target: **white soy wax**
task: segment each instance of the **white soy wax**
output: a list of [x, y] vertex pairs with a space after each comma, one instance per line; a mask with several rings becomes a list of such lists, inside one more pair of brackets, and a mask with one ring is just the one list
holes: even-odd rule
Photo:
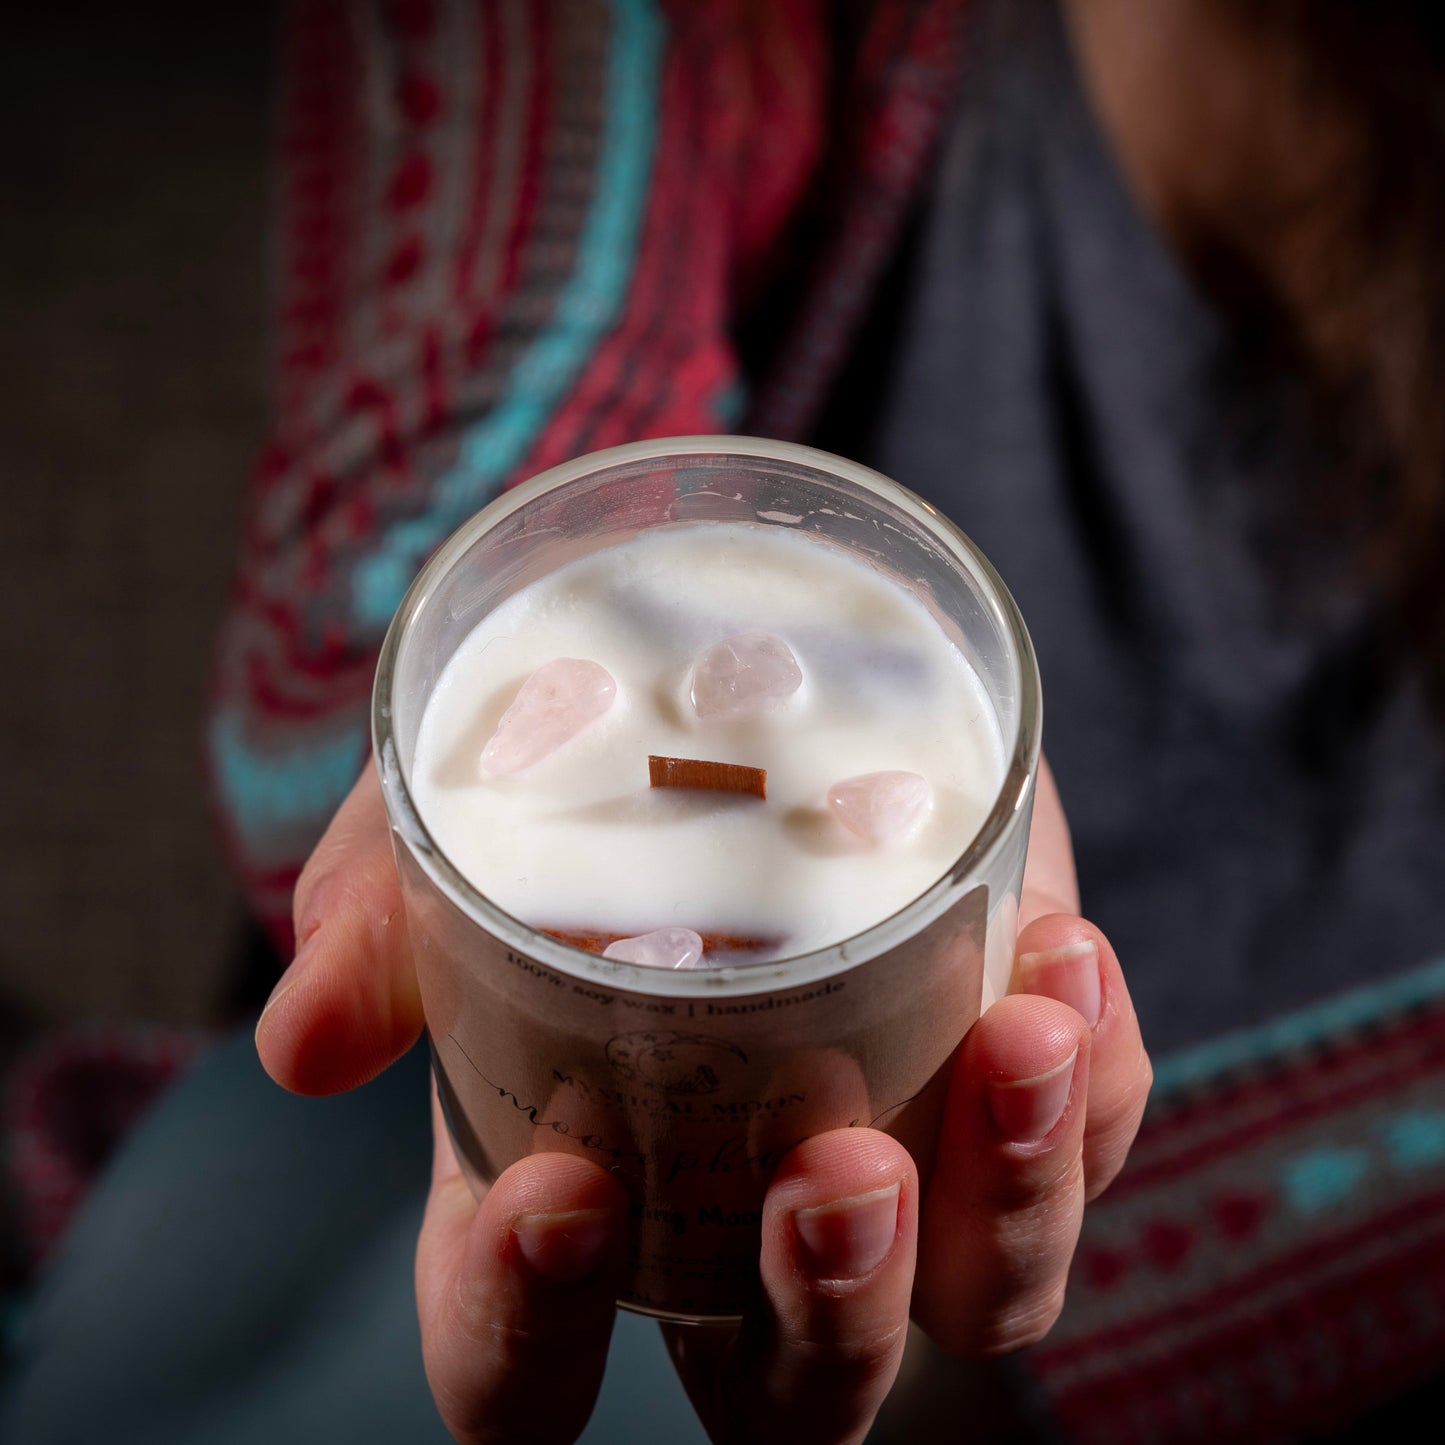
[[[807, 952], [847, 939], [893, 914], [938, 881], [975, 835], [996, 799], [1005, 769], [1004, 741], [978, 675], [920, 601], [897, 582], [830, 544], [777, 527], [716, 523], [660, 529], [569, 563], [520, 591], [486, 616], [450, 659], [425, 708], [412, 767], [412, 794], [431, 834], [459, 871], [502, 909], [535, 929], [607, 939], [681, 928], [747, 943], [739, 952], [714, 942], [702, 963], [730, 965]], [[606, 669], [617, 689], [605, 711], [556, 751], [509, 774], [489, 773], [481, 755], [528, 676], [557, 658], [585, 660]], [[802, 684], [774, 707], [747, 717], [699, 716], [693, 701], [693, 665], [721, 641], [751, 632], [782, 639], [798, 663]], [[830, 789], [860, 775], [895, 771], [922, 775], [932, 802], [903, 837], [875, 843], [850, 832], [827, 806]], [[650, 754], [766, 769], [766, 798], [649, 786]]]

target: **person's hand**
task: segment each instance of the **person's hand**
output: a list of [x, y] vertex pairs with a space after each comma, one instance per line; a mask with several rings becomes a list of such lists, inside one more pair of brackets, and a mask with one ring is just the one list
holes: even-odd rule
[[[1079, 916], [1071, 849], [1059, 798], [1046, 768], [1040, 772], [1012, 990], [972, 1027], [956, 1056], [934, 1174], [922, 1199], [912, 1159], [893, 1139], [870, 1129], [842, 1129], [807, 1140], [785, 1159], [765, 1197], [759, 1306], [738, 1331], [689, 1326], [668, 1331], [671, 1353], [703, 1422], [714, 1440], [833, 1445], [862, 1440], [899, 1367], [910, 1312], [945, 1349], [971, 1356], [1004, 1353], [1041, 1339], [1058, 1314], [1085, 1201], [1101, 1191], [1122, 1165], [1144, 1107], [1151, 1075], [1123, 977], [1108, 941]], [[587, 1422], [601, 1381], [625, 1248], [627, 1204], [621, 1185], [597, 1164], [565, 1154], [536, 1155], [509, 1167], [476, 1203], [438, 1120], [433, 1180], [417, 1255], [417, 1294], [426, 1369], [441, 1416], [459, 1441], [573, 1441]], [[296, 890], [297, 960], [282, 978], [257, 1028], [257, 1046], [267, 1071], [282, 1085], [308, 1095], [342, 1091], [373, 1077], [415, 1042], [423, 1021], [379, 785], [368, 767], [308, 863]]]

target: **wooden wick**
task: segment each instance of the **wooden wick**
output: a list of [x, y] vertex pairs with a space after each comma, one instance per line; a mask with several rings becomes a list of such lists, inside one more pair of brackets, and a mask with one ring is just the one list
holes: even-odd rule
[[738, 793], [766, 799], [766, 769], [709, 761], [650, 755], [648, 760], [650, 785], [655, 788], [683, 788]]

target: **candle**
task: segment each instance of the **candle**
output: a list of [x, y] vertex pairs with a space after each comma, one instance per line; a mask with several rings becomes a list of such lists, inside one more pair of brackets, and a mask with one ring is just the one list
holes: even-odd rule
[[907, 1146], [927, 1181], [952, 1051], [1009, 969], [1038, 750], [1038, 680], [1027, 634], [1007, 593], [971, 543], [919, 500], [863, 467], [804, 448], [745, 437], [657, 440], [577, 460], [516, 488], [462, 526], [423, 568], [387, 633], [374, 690], [373, 735], [442, 1107], [463, 1171], [479, 1190], [509, 1164], [545, 1148], [573, 1152], [608, 1168], [630, 1191], [634, 1239], [620, 1303], [670, 1319], [734, 1317], [755, 1291], [762, 1198], [780, 1162], [802, 1138], [850, 1124], [883, 1128]]
[[[827, 542], [781, 528], [717, 523], [658, 530], [571, 562], [514, 594], [481, 621], [453, 655], [427, 703], [413, 767], [413, 789], [420, 815], [452, 862], [498, 906], [537, 929], [611, 949], [610, 956], [674, 967], [740, 964], [813, 951], [852, 937], [900, 909], [942, 876], [988, 816], [1004, 772], [1003, 740], [978, 674], [918, 599], [899, 582]], [[707, 786], [661, 786], [654, 758], [730, 765], [743, 781]]]

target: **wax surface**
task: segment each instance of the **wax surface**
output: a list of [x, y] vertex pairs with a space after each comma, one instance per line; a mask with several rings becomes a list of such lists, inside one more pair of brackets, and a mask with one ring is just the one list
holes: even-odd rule
[[[714, 524], [664, 529], [572, 562], [512, 597], [479, 624], [447, 665], [422, 718], [411, 781], [417, 807], [435, 839], [462, 873], [503, 909], [537, 928], [604, 937], [680, 927], [716, 938], [768, 939], [769, 946], [730, 956], [718, 942], [704, 961], [728, 965], [809, 951], [850, 937], [895, 912], [938, 880], [979, 829], [1003, 780], [1004, 754], [996, 720], [976, 673], [918, 600], [888, 577], [833, 546], [780, 528]], [[503, 713], [534, 670], [558, 657], [595, 660], [616, 679], [616, 701], [602, 717], [545, 759], [509, 776], [488, 776], [479, 760]], [[690, 697], [693, 661], [725, 638], [755, 630], [784, 638], [804, 673], [802, 685], [777, 708], [752, 718], [699, 718]], [[828, 810], [829, 789], [843, 779], [890, 769], [919, 773], [932, 785], [932, 807], [905, 840], [873, 845], [848, 832]], [[739, 764], [767, 770], [767, 798], [648, 787], [648, 757], [653, 754]]]

